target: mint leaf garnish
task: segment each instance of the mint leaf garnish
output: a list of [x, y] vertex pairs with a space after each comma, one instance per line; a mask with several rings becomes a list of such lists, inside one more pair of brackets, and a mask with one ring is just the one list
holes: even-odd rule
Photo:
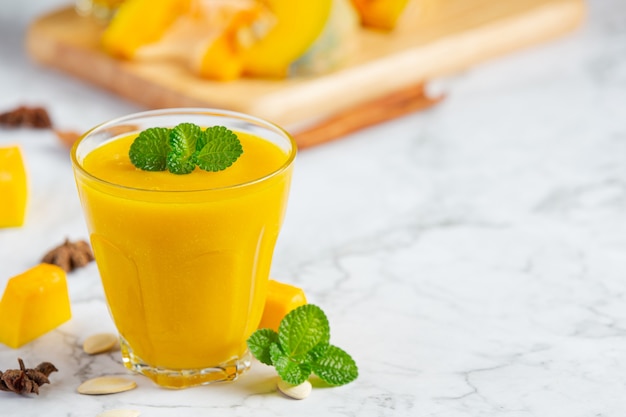
[[167, 157], [167, 166], [170, 172], [177, 174], [187, 174], [193, 171], [196, 165], [193, 159], [198, 139], [202, 134], [202, 129], [197, 125], [189, 123], [181, 123], [173, 128], [170, 133], [170, 151]]
[[278, 334], [270, 329], [259, 329], [248, 338], [248, 346], [253, 355], [264, 364], [274, 366], [280, 378], [293, 385], [298, 385], [308, 379], [311, 373], [315, 373], [324, 381], [331, 385], [344, 385], [358, 378], [358, 369], [354, 360], [343, 350], [330, 344], [330, 329], [326, 315], [319, 307], [311, 304], [306, 304], [293, 310], [284, 317], [280, 324]]
[[194, 155], [194, 160], [201, 169], [208, 171], [219, 171], [227, 168], [235, 162], [243, 152], [241, 144], [237, 137], [233, 132], [222, 126], [214, 126], [206, 129], [203, 134], [198, 140], [197, 150]]
[[167, 161], [167, 156], [169, 152], [169, 129], [157, 127], [155, 128], [150, 128], [141, 132], [135, 139], [129, 150], [129, 156], [132, 163], [137, 167], [143, 170], [150, 171], [162, 171], [166, 169]]
[[320, 343], [307, 353], [309, 362], [313, 363], [319, 360], [325, 356], [327, 350], [330, 345], [327, 343]]
[[162, 171], [166, 169], [175, 174], [187, 174], [192, 172], [197, 165], [203, 170], [215, 172], [223, 170], [232, 165], [243, 153], [243, 149], [237, 135], [225, 127], [221, 126], [210, 127], [205, 130], [192, 123], [182, 123], [172, 128], [149, 128], [139, 134], [131, 146], [129, 152], [129, 157], [134, 166], [143, 170], [152, 171]]
[[293, 385], [299, 385], [308, 379], [312, 371], [311, 363], [305, 362], [299, 362], [291, 360], [281, 349], [278, 344], [272, 344], [270, 347], [272, 362], [280, 378]]
[[253, 355], [261, 362], [267, 365], [272, 365], [272, 360], [270, 354], [270, 345], [278, 343], [278, 335], [273, 329], [260, 329], [251, 335], [247, 342], [249, 348]]
[[319, 344], [328, 343], [330, 336], [330, 330], [327, 318], [323, 311], [317, 305], [307, 304], [293, 310], [280, 322], [278, 334], [281, 346], [290, 357], [300, 357], [307, 354], [312, 349]]
[[356, 364], [350, 355], [338, 347], [331, 345], [326, 349], [324, 356], [316, 360], [312, 365], [312, 371], [324, 381], [332, 385], [344, 385], [356, 379], [358, 375], [358, 369]]

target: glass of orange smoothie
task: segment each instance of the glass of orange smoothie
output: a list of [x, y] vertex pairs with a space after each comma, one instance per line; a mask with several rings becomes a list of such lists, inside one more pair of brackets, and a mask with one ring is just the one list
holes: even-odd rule
[[[250, 356], [246, 347], [246, 340], [256, 328], [262, 315], [274, 248], [285, 212], [296, 149], [295, 143], [290, 135], [279, 127], [261, 119], [238, 113], [212, 109], [166, 109], [134, 114], [105, 123], [90, 130], [74, 145], [71, 156], [78, 190], [109, 309], [119, 333], [123, 360], [126, 367], [149, 377], [159, 385], [172, 388], [182, 388], [219, 381], [233, 380], [250, 366]], [[183, 122], [193, 123], [203, 127], [224, 126], [236, 133], [243, 147], [243, 154], [231, 167], [219, 172], [202, 171], [197, 167], [191, 174], [177, 175], [167, 171], [154, 172], [142, 171], [131, 164], [128, 154], [130, 145], [140, 131], [153, 127], [172, 127]]]

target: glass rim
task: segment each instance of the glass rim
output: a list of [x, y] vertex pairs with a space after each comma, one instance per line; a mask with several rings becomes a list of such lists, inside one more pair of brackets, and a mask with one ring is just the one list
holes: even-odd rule
[[[150, 110], [132, 113], [109, 120], [96, 125], [83, 133], [73, 145], [70, 151], [71, 162], [75, 170], [92, 181], [110, 187], [137, 192], [159, 194], [177, 194], [207, 192], [213, 192], [238, 189], [261, 183], [287, 170], [292, 164], [296, 157], [298, 147], [292, 135], [280, 126], [265, 119], [241, 112], [215, 108], [189, 107], [176, 107]], [[150, 189], [125, 185], [103, 179], [87, 171], [78, 160], [77, 154], [78, 148], [85, 139], [92, 134], [103, 129], [136, 119], [171, 115], [181, 115], [190, 114], [223, 117], [251, 122], [274, 131], [287, 139], [291, 147], [284, 163], [267, 174], [254, 179], [239, 183], [224, 186], [181, 190], [166, 190]]]

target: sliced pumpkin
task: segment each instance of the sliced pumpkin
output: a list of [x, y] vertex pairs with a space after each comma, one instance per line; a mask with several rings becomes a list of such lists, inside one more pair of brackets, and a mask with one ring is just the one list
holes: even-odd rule
[[263, 4], [257, 1], [252, 2], [248, 1], [248, 5], [244, 4], [237, 9], [233, 9], [231, 4], [230, 11], [222, 10], [221, 22], [212, 24], [217, 28], [216, 35], [205, 44], [200, 53], [191, 57], [191, 69], [202, 77], [224, 81], [238, 79], [243, 73], [244, 51], [263, 38], [275, 23], [276, 19]]
[[276, 23], [263, 38], [243, 52], [244, 71], [245, 75], [269, 77], [286, 77], [290, 65], [305, 53], [323, 31], [332, 9], [333, 0], [263, 0], [266, 5], [276, 18]]
[[101, 41], [104, 49], [109, 53], [120, 58], [132, 59], [139, 47], [158, 41], [179, 16], [189, 11], [191, 0], [126, 0], [119, 8], [116, 14], [103, 33]]
[[191, 0], [189, 9], [174, 20], [165, 30], [157, 41], [139, 46], [134, 52], [134, 59], [140, 61], [175, 61], [187, 66], [193, 73], [202, 77], [224, 81], [239, 78], [242, 72], [242, 51], [264, 35], [274, 22], [273, 17], [262, 4], [255, 0]]
[[305, 53], [289, 66], [287, 76], [308, 76], [321, 74], [336, 69], [349, 60], [357, 44], [357, 33], [359, 29], [359, 16], [349, 0], [333, 0], [331, 13], [322, 32]]

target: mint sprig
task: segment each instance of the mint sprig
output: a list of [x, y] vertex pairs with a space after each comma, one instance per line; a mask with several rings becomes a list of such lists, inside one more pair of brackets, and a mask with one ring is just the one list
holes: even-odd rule
[[182, 123], [172, 128], [150, 128], [143, 131], [136, 137], [129, 150], [129, 157], [134, 166], [140, 169], [148, 171], [161, 171], [168, 170], [175, 174], [190, 174], [198, 166], [203, 170], [215, 172], [228, 168], [242, 155], [243, 149], [237, 135], [225, 127], [221, 126], [210, 127], [205, 130], [193, 123]]
[[346, 384], [358, 378], [358, 368], [351, 356], [341, 349], [330, 344], [330, 330], [327, 317], [318, 305], [306, 304], [293, 310], [283, 318], [277, 332], [271, 329], [260, 329], [251, 335], [247, 342], [249, 348], [253, 355], [261, 362], [267, 365], [274, 366], [281, 379], [293, 385], [301, 384], [313, 373], [329, 384], [338, 386]]

